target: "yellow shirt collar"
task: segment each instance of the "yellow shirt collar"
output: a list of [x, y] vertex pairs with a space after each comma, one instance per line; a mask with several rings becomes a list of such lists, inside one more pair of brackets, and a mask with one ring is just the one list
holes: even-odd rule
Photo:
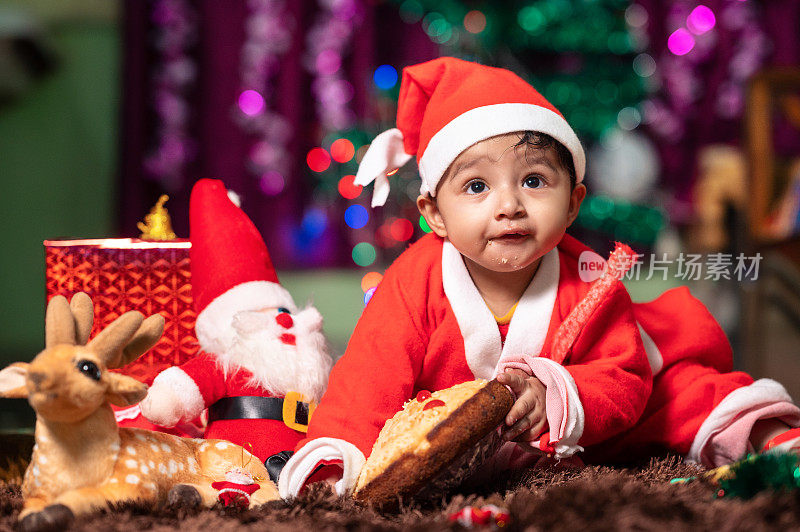
[[501, 317], [499, 317], [492, 312], [492, 314], [499, 326], [500, 325], [504, 325], [510, 323], [511, 320], [519, 302], [518, 302], [513, 305], [505, 315]]

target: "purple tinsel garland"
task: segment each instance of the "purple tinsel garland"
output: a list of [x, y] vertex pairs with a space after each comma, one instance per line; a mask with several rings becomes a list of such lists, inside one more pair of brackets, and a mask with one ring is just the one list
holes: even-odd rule
[[[697, 112], [696, 105], [704, 95], [704, 84], [700, 71], [713, 61], [725, 60], [729, 66], [724, 80], [720, 84], [714, 99], [714, 112], [723, 119], [735, 119], [741, 117], [744, 107], [744, 95], [746, 80], [760, 68], [770, 50], [769, 39], [759, 24], [756, 8], [751, 3], [738, 0], [723, 0], [721, 8], [717, 9], [715, 26], [705, 33], [694, 36], [694, 47], [687, 53], [677, 56], [667, 48], [657, 60], [656, 78], [664, 88], [643, 104], [646, 122], [654, 133], [668, 142], [676, 142], [681, 139]], [[667, 23], [670, 32], [687, 26], [687, 18], [698, 2], [690, 0], [674, 0], [671, 4]], [[720, 57], [717, 45], [720, 30], [731, 35], [730, 41], [735, 43], [730, 57]]]
[[259, 177], [260, 188], [265, 195], [275, 195], [281, 192], [292, 169], [292, 159], [287, 147], [293, 133], [291, 124], [280, 114], [269, 108], [270, 98], [274, 91], [273, 82], [280, 70], [281, 59], [292, 45], [292, 35], [296, 27], [296, 21], [286, 8], [286, 0], [247, 0], [250, 13], [245, 23], [245, 41], [242, 48], [240, 65], [242, 89], [236, 111], [236, 119], [245, 130], [257, 137], [250, 153], [248, 168]]
[[176, 191], [181, 187], [185, 165], [192, 160], [196, 151], [196, 145], [189, 136], [188, 127], [190, 109], [185, 97], [196, 78], [196, 66], [188, 53], [197, 36], [197, 18], [188, 0], [158, 0], [153, 5], [151, 17], [155, 27], [155, 38], [154, 45], [159, 55], [153, 76], [154, 95], [153, 103], [157, 117], [157, 145], [144, 159], [144, 167], [148, 175], [161, 183], [167, 191]]
[[320, 10], [307, 36], [307, 51], [305, 59], [305, 66], [315, 77], [311, 87], [316, 100], [316, 109], [322, 128], [326, 132], [348, 129], [356, 123], [356, 116], [348, 104], [353, 99], [354, 87], [344, 76], [343, 62], [346, 50], [351, 40], [355, 27], [363, 17], [362, 5], [356, 0], [318, 0]]

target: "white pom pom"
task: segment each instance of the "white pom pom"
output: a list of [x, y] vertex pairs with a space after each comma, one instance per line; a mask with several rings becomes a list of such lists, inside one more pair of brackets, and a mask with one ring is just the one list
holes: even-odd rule
[[231, 190], [228, 190], [227, 193], [228, 198], [238, 207], [241, 207], [241, 196], [235, 192]]

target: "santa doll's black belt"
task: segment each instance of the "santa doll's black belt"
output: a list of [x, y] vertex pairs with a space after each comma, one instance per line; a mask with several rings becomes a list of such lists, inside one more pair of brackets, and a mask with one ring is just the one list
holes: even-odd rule
[[[223, 397], [208, 408], [209, 422], [221, 420], [250, 419], [264, 419], [284, 421], [284, 398], [254, 396]], [[294, 411], [294, 422], [299, 425], [307, 425], [309, 416], [309, 404], [301, 401], [296, 401], [296, 407]]]

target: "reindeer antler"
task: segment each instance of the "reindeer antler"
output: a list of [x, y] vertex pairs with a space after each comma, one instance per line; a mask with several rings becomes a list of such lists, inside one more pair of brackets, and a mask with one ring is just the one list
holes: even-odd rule
[[46, 347], [49, 348], [59, 344], [64, 344], [75, 345], [75, 322], [69, 304], [64, 296], [58, 295], [51, 299], [47, 306], [45, 321]]
[[94, 337], [86, 346], [92, 350], [105, 362], [108, 368], [115, 368], [120, 366], [116, 365], [122, 358], [122, 350], [137, 331], [141, 325], [144, 319], [143, 315], [137, 311], [129, 311], [120, 316]]
[[118, 363], [120, 367], [130, 363], [152, 347], [158, 342], [163, 332], [165, 323], [164, 317], [159, 314], [154, 314], [145, 319], [133, 337], [122, 351], [122, 359]]
[[90, 297], [84, 292], [80, 292], [75, 294], [70, 302], [70, 307], [75, 323], [75, 337], [77, 345], [85, 345], [89, 338], [92, 329], [94, 313], [93, 308], [93, 303]]
[[86, 345], [103, 359], [107, 367], [111, 369], [121, 367], [132, 361], [157, 343], [163, 332], [164, 318], [156, 313], [145, 320], [142, 314], [137, 311], [129, 311], [119, 317], [98, 334]]

